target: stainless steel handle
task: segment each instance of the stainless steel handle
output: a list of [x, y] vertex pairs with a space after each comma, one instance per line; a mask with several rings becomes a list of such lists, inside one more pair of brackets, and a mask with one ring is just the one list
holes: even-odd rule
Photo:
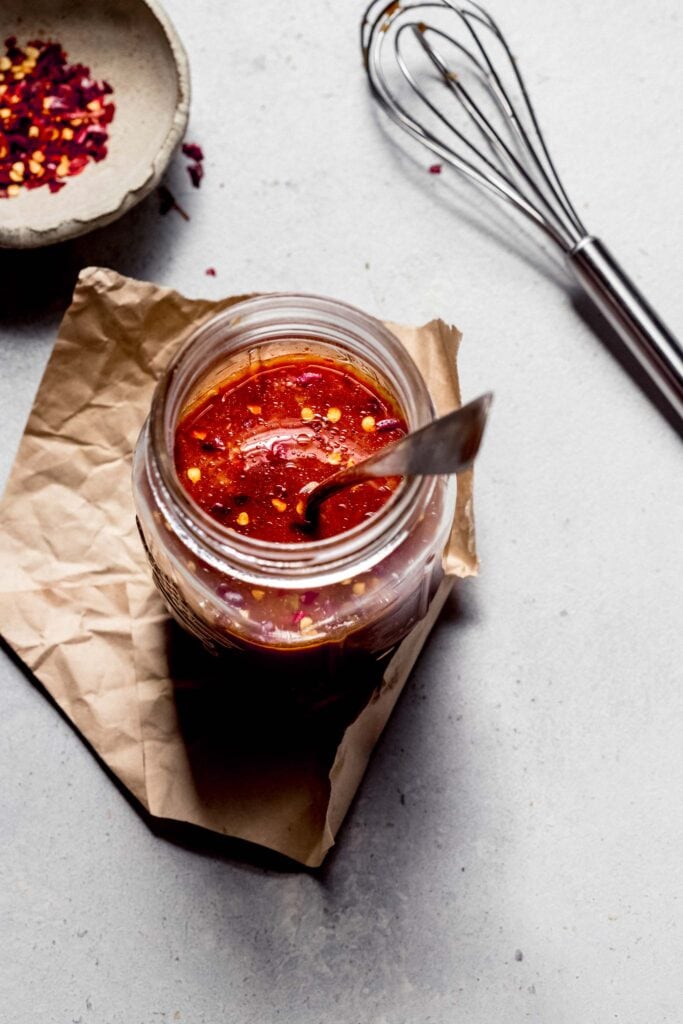
[[599, 239], [587, 235], [568, 253], [568, 260], [584, 290], [618, 333], [630, 351], [681, 418], [683, 418], [683, 348]]

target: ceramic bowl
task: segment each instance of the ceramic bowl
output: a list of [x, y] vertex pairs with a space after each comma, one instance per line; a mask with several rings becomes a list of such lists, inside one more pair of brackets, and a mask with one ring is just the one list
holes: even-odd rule
[[0, 0], [0, 23], [4, 37], [15, 35], [21, 47], [33, 38], [61, 42], [70, 63], [82, 63], [89, 67], [93, 78], [110, 82], [117, 111], [109, 128], [108, 155], [99, 163], [90, 162], [80, 175], [65, 178], [66, 186], [54, 194], [46, 187], [24, 190], [14, 197], [0, 199], [0, 246], [8, 248], [38, 247], [71, 238], [116, 220], [139, 202], [157, 185], [186, 128], [189, 109], [189, 72], [186, 54], [171, 22], [155, 0]]

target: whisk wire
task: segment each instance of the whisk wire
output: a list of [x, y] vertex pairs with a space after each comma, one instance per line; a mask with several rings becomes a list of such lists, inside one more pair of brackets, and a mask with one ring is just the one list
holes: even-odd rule
[[[452, 0], [443, 0], [443, 4], [460, 17], [475, 40], [490, 71], [496, 90], [503, 98], [508, 115], [526, 150], [556, 198], [570, 218], [580, 237], [585, 235], [586, 231], [563, 185], [549, 152], [523, 77], [516, 61], [502, 32], [493, 18], [476, 0], [466, 0], [479, 13], [473, 14]], [[502, 47], [519, 89], [523, 103], [542, 153], [543, 160], [539, 157], [535, 147], [515, 109], [493, 63], [481, 41], [470, 24], [470, 20], [476, 20], [490, 29]], [[548, 170], [543, 165], [544, 158]]]
[[[461, 173], [480, 186], [512, 204], [562, 246], [564, 242], [555, 229], [506, 177], [495, 169], [488, 175], [413, 117], [406, 109], [390, 88], [383, 70], [381, 55], [385, 38], [386, 14], [399, 9], [397, 4], [388, 4], [373, 19], [369, 15], [374, 3], [368, 8], [362, 27], [362, 44], [371, 88], [377, 99], [394, 121], [408, 133], [428, 148], [438, 157], [451, 165]], [[442, 7], [440, 3], [419, 3], [403, 9], [433, 7]], [[462, 141], [468, 141], [446, 120], [447, 127]], [[475, 149], [476, 157], [482, 160], [482, 154]], [[491, 168], [490, 162], [484, 157], [484, 165]], [[374, 49], [370, 45], [374, 40]]]
[[[456, 0], [425, 0], [404, 4], [373, 1], [367, 9], [362, 28], [362, 41], [370, 83], [376, 96], [393, 119], [441, 158], [476, 182], [507, 200], [548, 234], [567, 252], [586, 232], [562, 184], [550, 156], [523, 80], [513, 56], [497, 24], [478, 3], [468, 0], [469, 8]], [[402, 36], [408, 29], [415, 36], [447, 87], [498, 162], [498, 166], [430, 99], [411, 71], [402, 51]], [[471, 63], [482, 79], [512, 135], [521, 147], [520, 156], [516, 155], [492, 121], [427, 37], [428, 33], [450, 44]], [[394, 62], [413, 92], [470, 156], [465, 156], [419, 121], [406, 107], [388, 81], [383, 60], [384, 44], [394, 22], [399, 22], [393, 35]], [[481, 36], [481, 30], [487, 30], [500, 45], [519, 89], [524, 111], [533, 132], [528, 131]], [[406, 19], [429, 12], [445, 10], [454, 14], [465, 29], [474, 51], [451, 34], [438, 27]]]
[[[361, 44], [371, 89], [378, 102], [401, 128], [468, 179], [514, 207], [550, 237], [564, 253], [568, 264], [586, 293], [612, 325], [632, 355], [683, 422], [683, 348], [600, 240], [588, 234], [567, 193], [549, 152], [521, 72], [499, 26], [477, 0], [371, 0], [361, 26]], [[404, 43], [412, 34], [439, 77], [439, 87], [446, 85], [450, 109], [435, 101], [411, 68]], [[458, 72], [452, 70], [438, 47], [443, 43], [455, 47]], [[388, 37], [393, 39], [393, 70], [390, 81], [388, 52], [384, 45]], [[441, 27], [447, 16], [458, 29], [458, 35]], [[435, 11], [441, 20], [432, 25], [416, 19], [429, 17]], [[453, 98], [456, 102], [459, 123], [453, 123]], [[403, 101], [407, 83], [410, 107]], [[489, 103], [481, 103], [479, 86]], [[459, 72], [464, 59], [465, 81]], [[427, 122], [419, 116], [430, 113]]]
[[[495, 154], [501, 166], [501, 170], [496, 169], [479, 149], [473, 146], [471, 142], [449, 122], [438, 108], [421, 93], [410, 76], [411, 84], [420, 97], [446, 126], [451, 128], [479, 158], [495, 171], [503, 176], [511, 189], [515, 189], [514, 183], [507, 175], [506, 168], [510, 165], [528, 186], [545, 211], [545, 215], [551, 219], [558, 232], [572, 230], [566, 218], [554, 208], [543, 187], [543, 183], [537, 184], [532, 169], [527, 170], [523, 162], [517, 157], [493, 124], [462, 83], [449, 69], [447, 64], [436, 49], [427, 42], [427, 32], [441, 37], [454, 45], [472, 59], [482, 73], [486, 73], [474, 56], [446, 33], [437, 28], [428, 28], [408, 23], [397, 31], [394, 46], [398, 47], [401, 32], [408, 27], [414, 28], [420, 44], [441, 75], [445, 85], [458, 101], [484, 140]], [[411, 73], [402, 61], [401, 69], [407, 78]], [[400, 57], [397, 53], [397, 62]]]
[[[498, 39], [505, 53], [520, 91], [520, 94], [547, 167], [549, 176], [546, 172], [533, 144], [519, 118], [515, 114], [513, 104], [507, 101], [517, 131], [530, 152], [539, 169], [570, 217], [581, 237], [585, 236], [586, 229], [567, 193], [549, 151], [532, 103], [524, 78], [504, 36], [495, 23], [490, 19]], [[445, 0], [450, 5], [451, 0]]]

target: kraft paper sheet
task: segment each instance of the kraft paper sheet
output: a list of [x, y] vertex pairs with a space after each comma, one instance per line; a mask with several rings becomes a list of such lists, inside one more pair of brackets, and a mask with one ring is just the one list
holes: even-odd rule
[[[89, 268], [81, 274], [30, 415], [1, 508], [0, 563], [0, 632], [118, 779], [152, 816], [195, 825], [265, 846], [311, 867], [322, 864], [367, 766], [368, 759], [454, 580], [477, 573], [470, 472], [460, 475], [456, 516], [444, 560], [447, 575], [425, 618], [402, 643], [387, 666], [381, 686], [358, 716], [334, 734], [283, 737], [265, 720], [263, 707], [246, 732], [254, 742], [232, 745], [230, 728], [218, 729], [203, 678], [220, 671], [220, 665], [172, 623], [155, 589], [136, 528], [130, 481], [132, 453], [157, 380], [172, 355], [198, 325], [239, 298], [215, 302], [188, 299], [166, 288], [125, 278], [107, 269]], [[426, 379], [439, 415], [460, 404], [456, 359], [461, 334], [454, 328], [435, 320], [421, 328], [387, 324], [412, 355]], [[248, 680], [236, 678], [233, 662], [225, 692], [246, 691]], [[240, 722], [231, 727], [245, 733]]]

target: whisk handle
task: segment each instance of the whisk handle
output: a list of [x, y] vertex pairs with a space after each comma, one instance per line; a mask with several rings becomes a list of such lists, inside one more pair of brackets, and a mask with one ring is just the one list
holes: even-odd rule
[[619, 334], [626, 346], [679, 416], [683, 418], [683, 348], [599, 239], [587, 235], [568, 254], [569, 262], [585, 291]]

